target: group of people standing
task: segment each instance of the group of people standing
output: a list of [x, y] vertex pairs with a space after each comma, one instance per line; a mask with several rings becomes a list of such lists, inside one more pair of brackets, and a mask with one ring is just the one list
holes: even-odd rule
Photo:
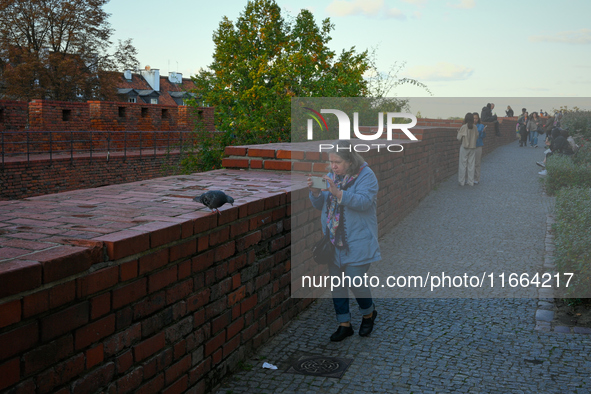
[[478, 113], [467, 113], [464, 118], [464, 123], [459, 130], [456, 138], [461, 142], [459, 158], [459, 163], [458, 180], [460, 186], [468, 185], [472, 186], [480, 183], [480, 172], [482, 153], [483, 141], [486, 136], [485, 130], [486, 126], [481, 123], [481, 119]]
[[538, 148], [538, 140], [540, 135], [549, 133], [555, 125], [555, 119], [549, 118], [546, 120], [542, 119], [536, 111], [531, 114], [528, 114], [527, 110], [523, 107], [521, 116], [518, 119], [517, 128], [517, 132], [519, 135], [519, 147], [525, 147], [529, 146], [534, 148]]

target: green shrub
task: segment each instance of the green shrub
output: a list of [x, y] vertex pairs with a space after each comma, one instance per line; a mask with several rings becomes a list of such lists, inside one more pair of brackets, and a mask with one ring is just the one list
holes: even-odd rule
[[579, 150], [577, 152], [573, 157], [574, 162], [580, 165], [591, 165], [591, 138], [589, 139], [581, 138], [577, 138], [576, 141], [579, 146]]
[[581, 135], [587, 139], [591, 138], [591, 111], [576, 111], [572, 112], [566, 112], [561, 122], [561, 127], [568, 129], [571, 135]]
[[580, 298], [591, 298], [591, 188], [564, 188], [558, 192], [556, 200], [556, 221], [553, 227], [555, 238], [555, 264], [559, 272], [572, 272], [574, 275], [565, 296]]
[[[572, 156], [557, 155], [549, 156], [546, 165], [547, 175], [545, 180], [546, 188], [546, 192], [551, 195], [556, 194], [561, 188], [568, 187], [591, 187], [591, 163], [580, 162], [574, 160]], [[578, 152], [576, 156], [580, 154]]]

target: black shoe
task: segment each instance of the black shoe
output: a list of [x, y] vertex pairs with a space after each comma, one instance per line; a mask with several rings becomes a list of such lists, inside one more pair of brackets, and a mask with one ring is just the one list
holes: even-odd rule
[[359, 331], [359, 335], [363, 337], [367, 336], [372, 332], [373, 328], [374, 322], [377, 316], [377, 312], [378, 311], [374, 310], [371, 317], [369, 318], [363, 318], [362, 321]]
[[351, 336], [354, 334], [354, 330], [353, 330], [352, 326], [345, 326], [339, 325], [339, 326], [336, 332], [331, 335], [330, 340], [334, 342], [338, 342], [344, 340], [346, 337]]

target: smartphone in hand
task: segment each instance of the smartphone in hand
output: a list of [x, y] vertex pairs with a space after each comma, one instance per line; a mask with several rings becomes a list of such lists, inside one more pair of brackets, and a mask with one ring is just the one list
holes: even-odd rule
[[312, 186], [314, 188], [323, 189], [327, 189], [327, 185], [326, 180], [321, 177], [317, 177], [313, 176], [311, 178], [313, 183]]

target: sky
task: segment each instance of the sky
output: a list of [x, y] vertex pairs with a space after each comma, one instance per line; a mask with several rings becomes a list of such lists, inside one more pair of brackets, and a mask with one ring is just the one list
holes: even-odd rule
[[[413, 78], [427, 85], [433, 97], [474, 97], [489, 98], [534, 97], [550, 97], [555, 108], [561, 105], [560, 97], [588, 97], [591, 83], [591, 0], [564, 0], [560, 2], [544, 0], [315, 0], [276, 0], [283, 13], [295, 16], [303, 8], [310, 9], [318, 23], [329, 17], [335, 27], [329, 47], [336, 52], [354, 47], [359, 51], [376, 49], [378, 69], [384, 72], [396, 65], [403, 66], [397, 76]], [[132, 38], [142, 67], [149, 65], [160, 70], [161, 75], [167, 75], [169, 71], [177, 71], [188, 77], [211, 64], [214, 51], [212, 35], [225, 15], [234, 22], [247, 5], [247, 0], [202, 1], [190, 0], [174, 0], [169, 3], [155, 0], [111, 0], [105, 7], [114, 33], [111, 40]], [[418, 87], [403, 84], [389, 95], [401, 97], [424, 97], [430, 94]], [[497, 101], [497, 110], [511, 105], [511, 101]], [[521, 109], [517, 101], [511, 107]]]

